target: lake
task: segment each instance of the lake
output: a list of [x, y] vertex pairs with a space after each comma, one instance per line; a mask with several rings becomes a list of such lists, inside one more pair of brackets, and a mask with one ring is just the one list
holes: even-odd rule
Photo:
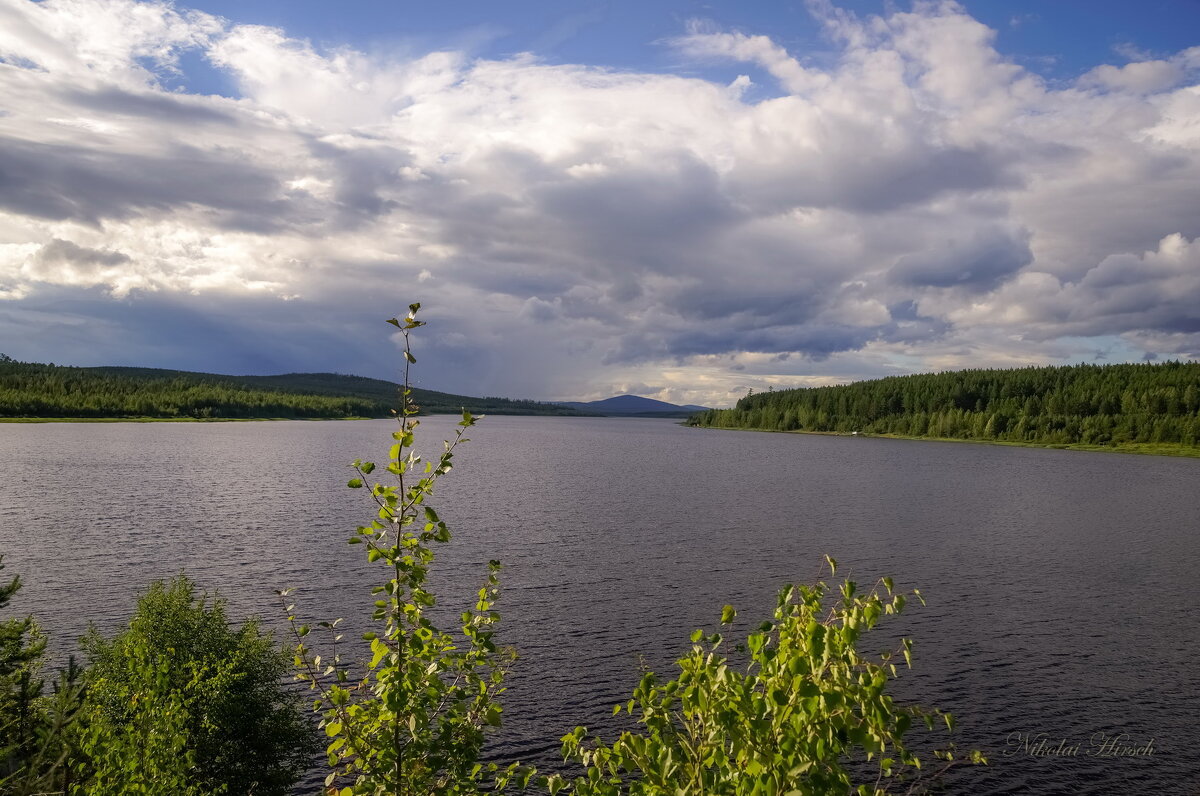
[[[580, 723], [611, 737], [627, 718], [610, 715], [636, 684], [642, 662], [668, 675], [694, 627], [714, 627], [725, 602], [738, 606], [743, 629], [768, 617], [780, 585], [821, 577], [825, 553], [862, 584], [890, 574], [900, 588], [919, 587], [928, 600], [867, 638], [863, 650], [883, 650], [900, 632], [914, 639], [914, 668], [894, 682], [896, 696], [953, 711], [959, 748], [982, 748], [993, 760], [988, 769], [957, 769], [946, 780], [952, 793], [1007, 794], [1197, 792], [1200, 787], [1200, 612], [1195, 605], [1200, 557], [1200, 460], [946, 443], [693, 429], [658, 419], [487, 417], [474, 429], [433, 502], [456, 536], [441, 552], [432, 587], [452, 616], [472, 600], [490, 557], [503, 560], [500, 637], [522, 655], [508, 681], [504, 728], [489, 748], [491, 758], [555, 765], [559, 737]], [[392, 421], [180, 424], [0, 424], [0, 553], [26, 583], [13, 608], [35, 614], [52, 636], [51, 649], [61, 659], [90, 620], [109, 633], [129, 617], [137, 592], [152, 579], [184, 572], [228, 598], [231, 616], [260, 615], [271, 627], [282, 625], [275, 589], [297, 586], [298, 612], [314, 620], [364, 616], [383, 572], [344, 540], [373, 514], [366, 492], [345, 489], [349, 460], [385, 460]], [[1137, 757], [1086, 754], [1099, 733], [1153, 750]], [[429, 452], [453, 431], [456, 417], [432, 417], [417, 432]], [[1038, 738], [1082, 746], [1077, 756], [1031, 755]]]

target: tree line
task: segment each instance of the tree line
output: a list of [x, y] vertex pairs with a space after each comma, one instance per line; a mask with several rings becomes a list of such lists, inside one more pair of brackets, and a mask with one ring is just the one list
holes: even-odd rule
[[710, 410], [690, 417], [689, 425], [766, 430], [889, 434], [912, 437], [990, 440], [1044, 444], [1118, 445], [1127, 443], [1198, 444], [1200, 434], [1200, 363], [1169, 362], [1160, 363], [981, 369], [892, 377], [838, 386], [784, 390], [746, 395], [731, 409]]
[[[19, 362], [0, 353], [0, 418], [112, 418], [215, 419], [389, 417], [398, 404], [398, 384], [382, 380], [328, 373], [236, 377], [184, 371], [115, 367], [86, 368]], [[459, 413], [464, 407], [476, 413], [579, 415], [584, 413], [547, 403], [499, 398], [480, 398], [416, 389], [413, 396], [422, 413]]]

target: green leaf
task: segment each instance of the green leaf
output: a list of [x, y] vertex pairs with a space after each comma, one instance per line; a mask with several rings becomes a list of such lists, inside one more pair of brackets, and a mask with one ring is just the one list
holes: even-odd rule
[[363, 480], [356, 478], [348, 480], [347, 485], [349, 488], [358, 489], [363, 487]]
[[728, 604], [723, 607], [721, 619], [721, 624], [727, 625], [732, 623], [737, 614], [735, 608], [731, 605]]

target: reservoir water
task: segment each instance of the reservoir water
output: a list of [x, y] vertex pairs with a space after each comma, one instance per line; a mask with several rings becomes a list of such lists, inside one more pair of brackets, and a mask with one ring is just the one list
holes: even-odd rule
[[[930, 442], [701, 430], [653, 419], [487, 417], [473, 430], [433, 503], [456, 536], [439, 554], [433, 589], [452, 617], [468, 605], [491, 557], [503, 560], [500, 639], [521, 654], [508, 680], [503, 728], [488, 748], [490, 758], [556, 765], [559, 737], [580, 723], [611, 739], [627, 718], [610, 715], [636, 684], [642, 664], [668, 676], [693, 627], [714, 627], [725, 602], [737, 606], [746, 627], [768, 617], [780, 585], [818, 578], [825, 553], [862, 584], [890, 574], [901, 588], [919, 587], [928, 600], [867, 638], [863, 650], [884, 650], [900, 633], [914, 639], [914, 667], [893, 684], [896, 696], [954, 712], [958, 747], [984, 749], [992, 765], [954, 770], [945, 781], [952, 794], [1200, 793], [1200, 577], [1200, 460]], [[373, 515], [365, 492], [345, 489], [349, 460], [386, 458], [392, 421], [181, 424], [0, 424], [0, 554], [26, 584], [11, 608], [34, 614], [51, 636], [51, 650], [61, 660], [90, 621], [107, 633], [120, 627], [147, 582], [183, 571], [228, 599], [231, 616], [257, 615], [274, 628], [282, 625], [275, 589], [297, 586], [299, 612], [314, 620], [364, 617], [382, 572], [344, 539]], [[432, 417], [418, 429], [426, 451], [436, 452], [456, 418]], [[1139, 756], [1104, 754], [1102, 738], [1145, 749]], [[1043, 749], [1079, 747], [1077, 754], [1034, 754], [1044, 737]]]

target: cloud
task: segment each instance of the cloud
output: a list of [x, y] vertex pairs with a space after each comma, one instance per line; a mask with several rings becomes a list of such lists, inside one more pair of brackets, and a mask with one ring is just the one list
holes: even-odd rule
[[1174, 86], [1185, 77], [1185, 69], [1181, 63], [1161, 60], [1149, 60], [1130, 63], [1122, 67], [1102, 65], [1086, 73], [1080, 80], [1081, 84], [1140, 93], [1154, 93]]
[[997, 304], [1009, 303], [1024, 309], [1026, 331], [1046, 337], [1063, 335], [1094, 336], [1152, 331], [1169, 334], [1198, 334], [1200, 330], [1200, 240], [1189, 240], [1178, 234], [1163, 237], [1156, 249], [1138, 254], [1112, 254], [1090, 269], [1078, 281], [1055, 285], [1048, 280], [1032, 278], [1015, 283], [996, 295]]
[[950, 236], [942, 247], [932, 246], [918, 253], [906, 254], [898, 259], [889, 274], [900, 284], [911, 287], [960, 287], [975, 292], [991, 292], [1034, 259], [1028, 245], [1028, 232], [1015, 233], [999, 228], [981, 228], [973, 231], [967, 239]]
[[688, 25], [688, 31], [686, 35], [669, 40], [672, 45], [684, 54], [692, 58], [729, 59], [760, 66], [779, 81], [790, 94], [802, 94], [829, 84], [830, 76], [822, 72], [805, 68], [782, 47], [764, 35], [749, 35], [739, 32], [725, 32], [717, 30], [699, 20], [693, 20]]
[[171, 4], [130, 0], [46, 0], [42, 2], [17, 0], [0, 5], [0, 59], [6, 62], [85, 82], [139, 87], [153, 82], [156, 71], [175, 69], [181, 51], [208, 46], [224, 27], [219, 18], [196, 11], [177, 12]]
[[88, 285], [105, 284], [110, 272], [130, 262], [130, 257], [124, 253], [83, 247], [69, 241], [53, 239], [38, 250], [29, 261], [26, 271], [38, 281]]
[[[0, 9], [0, 331], [24, 330], [14, 357], [63, 361], [73, 349], [82, 361], [243, 370], [339, 370], [390, 376], [394, 352], [360, 342], [383, 337], [371, 322], [418, 298], [437, 325], [423, 344], [426, 384], [445, 390], [552, 398], [596, 397], [616, 385], [651, 386], [672, 401], [720, 405], [745, 391], [955, 366], [1089, 360], [1099, 351], [1193, 357], [1200, 348], [1200, 243], [1200, 48], [1091, 70], [1069, 85], [1049, 85], [995, 50], [995, 33], [949, 1], [864, 18], [817, 0], [809, 3], [835, 53], [817, 62], [764, 34], [693, 22], [664, 43], [683, 62], [762, 70], [768, 91], [686, 76], [545, 63], [535, 53], [490, 60], [448, 50], [402, 56], [318, 47], [275, 28], [241, 25], [165, 3], [124, 0], [13, 0]], [[186, 54], [204, 58], [238, 87], [235, 99], [169, 90]]]
[[16, 215], [93, 224], [109, 219], [118, 220], [200, 206], [212, 211], [213, 223], [230, 228], [271, 230], [277, 228], [296, 213], [283, 206], [288, 203], [275, 172], [255, 164], [245, 153], [211, 152], [181, 142], [160, 153], [134, 153], [72, 143], [45, 143], [0, 136], [0, 169], [5, 175], [5, 191], [0, 194], [0, 208]]

